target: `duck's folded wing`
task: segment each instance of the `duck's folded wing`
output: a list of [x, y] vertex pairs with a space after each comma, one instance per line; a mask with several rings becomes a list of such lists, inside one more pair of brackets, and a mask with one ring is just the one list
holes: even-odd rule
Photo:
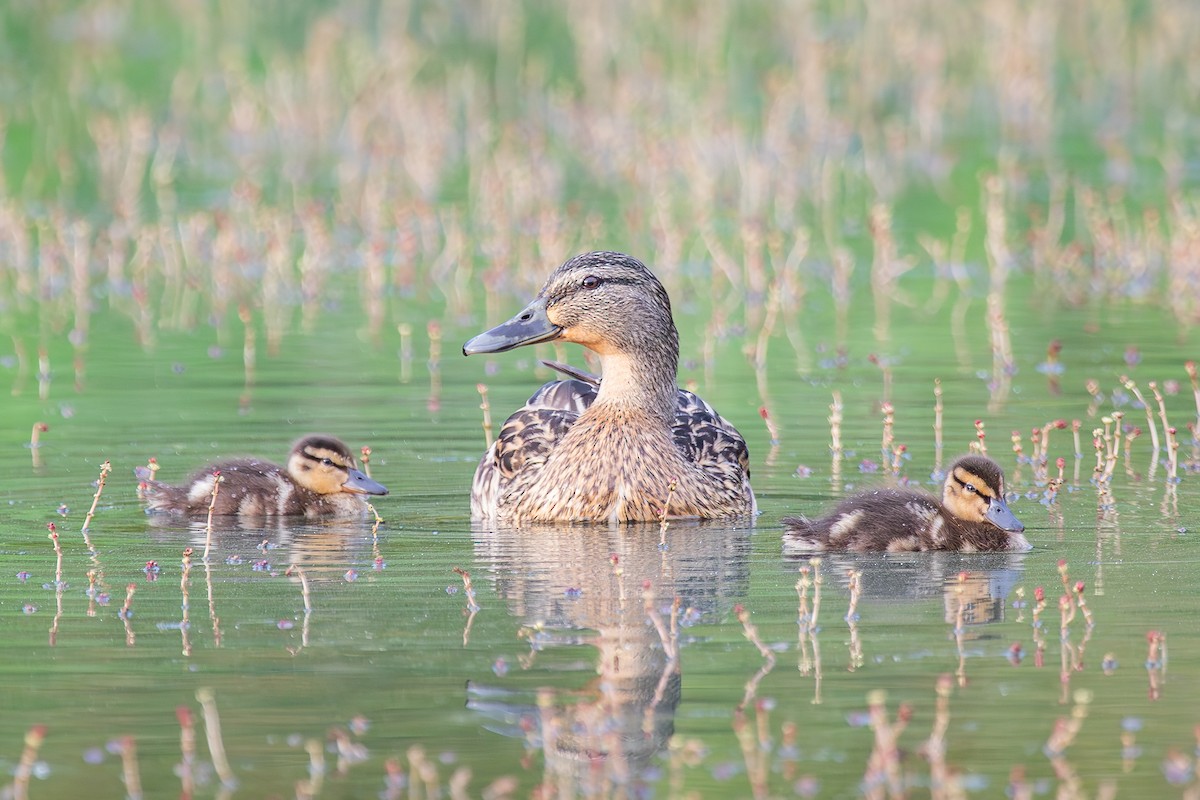
[[744, 439], [734, 426], [718, 414], [713, 407], [698, 396], [685, 390], [678, 390], [679, 403], [673, 432], [675, 444], [688, 459], [707, 472], [720, 478], [730, 490], [749, 492], [749, 452]]
[[531, 480], [540, 470], [552, 450], [584, 411], [592, 404], [598, 390], [595, 385], [576, 380], [548, 382], [531, 396], [525, 405], [510, 416], [501, 428], [496, 440], [483, 456], [476, 470], [472, 490], [472, 513], [476, 516], [491, 516], [496, 511], [500, 495], [506, 485], [514, 479]]

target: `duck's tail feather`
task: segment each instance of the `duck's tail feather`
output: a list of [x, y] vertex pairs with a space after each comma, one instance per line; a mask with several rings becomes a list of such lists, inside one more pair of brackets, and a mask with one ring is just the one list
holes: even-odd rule
[[190, 502], [187, 490], [181, 487], [177, 487], [152, 480], [142, 481], [139, 487], [141, 496], [145, 502], [147, 512], [180, 512], [187, 508]]
[[785, 551], [794, 552], [820, 551], [826, 549], [829, 543], [828, 534], [814, 528], [811, 521], [801, 515], [785, 517], [780, 521], [784, 528], [783, 543]]

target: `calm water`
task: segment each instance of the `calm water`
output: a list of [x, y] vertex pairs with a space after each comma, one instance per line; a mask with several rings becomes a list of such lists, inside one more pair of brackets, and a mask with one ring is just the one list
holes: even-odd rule
[[[1127, 4], [942, 3], [429, 2], [158, 3], [141, 0], [6, 3], [0, 16], [0, 798], [163, 797], [1002, 797], [1170, 797], [1194, 791], [1200, 634], [1196, 625], [1197, 411], [1184, 363], [1199, 354], [1195, 47], [1200, 5], [1182, 0]], [[649, 262], [669, 289], [684, 343], [680, 375], [747, 435], [761, 514], [756, 525], [480, 530], [468, 520], [469, 481], [485, 443], [477, 384], [485, 381], [496, 425], [548, 378], [537, 358], [583, 360], [578, 350], [529, 349], [468, 361], [460, 343], [522, 307], [551, 269], [574, 252], [621, 248]], [[932, 473], [975, 442], [980, 419], [1035, 549], [1026, 555], [785, 558], [777, 522], [786, 513], [817, 514], [851, 491], [902, 482], [938, 490]], [[293, 439], [320, 430], [370, 448], [384, 524], [217, 526], [206, 562], [202, 525], [144, 515], [133, 470], [155, 457], [168, 482], [226, 455], [283, 459]], [[1113, 411], [1143, 430], [1105, 488], [1093, 483], [1092, 431]], [[1147, 394], [1157, 380], [1182, 446], [1175, 484], [1123, 374]], [[1034, 473], [1030, 431], [1064, 419], [1047, 446], [1049, 476]], [[903, 457], [888, 469], [883, 409], [890, 401]], [[831, 460], [830, 404], [841, 397], [843, 458]], [[1078, 581], [1086, 604], [1064, 625], [1058, 599]], [[103, 461], [109, 474], [85, 543], [82, 529]], [[943, 450], [935, 448], [934, 385], [944, 389]], [[1066, 483], [1044, 503], [1060, 457]], [[46, 526], [59, 528], [61, 569]]]
[[[931, 768], [918, 753], [933, 728], [938, 675], [952, 675], [947, 761], [972, 793], [995, 797], [1018, 764], [1041, 790], [1058, 784], [1044, 746], [1080, 689], [1091, 693], [1085, 722], [1065, 754], [1087, 788], [1112, 778], [1127, 797], [1170, 792], [1160, 768], [1172, 747], [1191, 752], [1197, 670], [1192, 532], [1198, 500], [1188, 475], [1170, 495], [1163, 465], [1151, 477], [1147, 436], [1135, 441], [1130, 477], [1119, 467], [1108, 499], [1091, 484], [1092, 447], [1077, 462], [1068, 432], [1053, 432], [1049, 456], [1067, 458], [1067, 483], [1054, 506], [1042, 504], [1028, 464], [1016, 468], [1007, 433], [1060, 417], [1088, 419], [1083, 377], [1126, 371], [1124, 338], [1093, 335], [1084, 354], [1069, 342], [1082, 319], [1024, 320], [1010, 402], [988, 414], [987, 348], [972, 344], [965, 370], [937, 352], [900, 347], [893, 366], [897, 438], [910, 446], [902, 477], [933, 488], [932, 380], [945, 385], [947, 456], [964, 450], [982, 416], [1036, 550], [1023, 555], [832, 557], [822, 560], [818, 628], [801, 642], [796, 582], [809, 563], [782, 557], [777, 519], [787, 511], [817, 512], [842, 493], [891, 481], [885, 471], [861, 472], [863, 459], [879, 460], [881, 380], [869, 336], [851, 337], [846, 364], [822, 364], [822, 331], [811, 329], [813, 370], [801, 378], [781, 349], [767, 371], [782, 443], [771, 449], [748, 387], [754, 374], [729, 344], [718, 351], [721, 380], [700, 389], [749, 436], [762, 514], [755, 528], [696, 525], [491, 531], [471, 526], [468, 484], [483, 442], [475, 382], [487, 378], [493, 409], [511, 409], [538, 384], [528, 351], [485, 362], [457, 357], [455, 345], [480, 325], [443, 324], [444, 359], [430, 370], [427, 337], [414, 336], [412, 365], [401, 364], [399, 341], [359, 342], [346, 315], [332, 315], [310, 335], [293, 334], [276, 357], [260, 359], [256, 385], [245, 395], [240, 349], [195, 336], [165, 336], [151, 352], [135, 346], [127, 320], [100, 315], [83, 389], [73, 388], [68, 349], [50, 351], [52, 375], [40, 400], [34, 375], [23, 386], [9, 358], [2, 377], [21, 392], [6, 402], [0, 602], [4, 646], [0, 733], [5, 771], [14, 770], [26, 729], [47, 725], [30, 796], [120, 796], [123, 737], [134, 736], [138, 771], [148, 797], [181, 791], [179, 707], [195, 716], [197, 796], [220, 796], [196, 691], [212, 689], [237, 797], [290, 796], [311, 771], [307, 744], [326, 762], [321, 797], [374, 797], [384, 790], [389, 758], [408, 776], [417, 745], [417, 773], [445, 788], [453, 771], [468, 766], [472, 795], [500, 776], [514, 776], [522, 796], [542, 782], [582, 794], [695, 790], [707, 795], [748, 795], [764, 781], [776, 795], [856, 796], [875, 740], [867, 715], [867, 693], [886, 688], [889, 720], [907, 703], [913, 718], [899, 735], [905, 780], [927, 786]], [[144, 516], [135, 496], [134, 467], [154, 455], [170, 481], [217, 455], [248, 453], [282, 458], [292, 438], [323, 429], [373, 448], [372, 474], [394, 490], [377, 504], [386, 523], [250, 527], [222, 522], [208, 566], [199, 559], [204, 525]], [[1142, 332], [1137, 378], [1183, 378], [1181, 346], [1155, 337], [1148, 310], [1124, 319]], [[1058, 559], [1083, 583], [1094, 629], [1079, 615], [1060, 638]], [[843, 393], [847, 456], [836, 479], [828, 455], [827, 407], [834, 387]], [[1050, 335], [1064, 337], [1062, 395], [1034, 368]], [[88, 555], [80, 533], [101, 460], [114, 465], [90, 529], [96, 555]], [[937, 341], [946, 318], [902, 315], [903, 341]], [[1170, 661], [1147, 671], [1147, 632], [1165, 633]], [[1042, 666], [1031, 617], [1037, 586], [1046, 587]], [[703, 315], [681, 313], [686, 361], [698, 345]], [[55, 592], [55, 556], [44, 526], [57, 523], [63, 548], [61, 591]], [[861, 570], [862, 597], [849, 620], [847, 570]], [[1195, 411], [1187, 391], [1166, 398], [1180, 422]], [[21, 438], [37, 419], [50, 424], [35, 454]], [[769, 659], [744, 634], [737, 608], [744, 607]], [[457, 568], [469, 571], [478, 610], [474, 615]], [[120, 616], [128, 586], [135, 587], [130, 618]], [[188, 545], [198, 549], [185, 576], [180, 557]], [[303, 570], [310, 597], [308, 614], [297, 570]]]

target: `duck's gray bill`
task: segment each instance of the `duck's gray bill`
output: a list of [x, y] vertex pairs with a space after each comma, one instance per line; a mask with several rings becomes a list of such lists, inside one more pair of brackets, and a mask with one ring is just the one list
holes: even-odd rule
[[464, 356], [478, 354], [503, 352], [517, 347], [551, 340], [558, 337], [562, 329], [549, 321], [544, 298], [538, 298], [510, 320], [469, 340], [463, 347]]

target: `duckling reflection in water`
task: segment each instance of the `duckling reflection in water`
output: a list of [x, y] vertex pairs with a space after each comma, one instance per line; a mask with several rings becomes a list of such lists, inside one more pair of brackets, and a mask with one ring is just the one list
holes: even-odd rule
[[387, 488], [368, 477], [358, 469], [354, 458], [345, 444], [335, 437], [317, 434], [304, 437], [293, 445], [285, 466], [253, 458], [233, 459], [214, 463], [194, 473], [183, 486], [174, 486], [147, 480], [148, 511], [190, 515], [207, 515], [212, 497], [214, 473], [219, 471], [222, 479], [213, 511], [214, 515], [332, 517], [362, 516], [368, 509], [363, 495], [387, 495]]
[[784, 549], [791, 551], [814, 550], [867, 552], [874, 551], [897, 552], [943, 550], [963, 552], [1027, 551], [1033, 548], [1023, 534], [1024, 526], [1009, 509], [1004, 499], [1004, 473], [997, 463], [984, 456], [966, 456], [956, 461], [947, 472], [941, 502], [926, 493], [889, 489], [868, 492], [845, 499], [829, 515], [817, 520], [795, 517], [784, 517]]
[[481, 459], [473, 480], [472, 517], [517, 523], [565, 521], [630, 522], [659, 520], [664, 500], [669, 497], [667, 517], [707, 519], [754, 514], [755, 503], [749, 482], [748, 451], [743, 437], [706, 402], [676, 386], [679, 343], [666, 290], [645, 265], [630, 256], [612, 252], [594, 252], [574, 257], [553, 271], [535, 300], [513, 319], [466, 342], [463, 355], [503, 352], [521, 346], [553, 341], [575, 342], [599, 354], [604, 374], [597, 384], [572, 379], [547, 383], [505, 422], [496, 441]]

